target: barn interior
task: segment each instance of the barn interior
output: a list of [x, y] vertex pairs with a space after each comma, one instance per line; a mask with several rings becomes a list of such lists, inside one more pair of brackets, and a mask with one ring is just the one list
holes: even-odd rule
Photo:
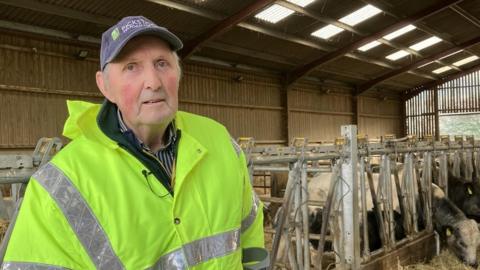
[[[179, 89], [179, 109], [209, 117], [224, 125], [243, 148], [252, 164], [266, 155], [275, 156], [295, 154], [306, 149], [318, 153], [351, 146], [345, 126], [355, 126], [356, 144], [372, 143], [376, 148], [366, 146], [367, 151], [378, 151], [379, 158], [388, 151], [403, 153], [415, 150], [451, 153], [458, 170], [468, 169], [464, 159], [472, 161], [470, 182], [478, 178], [480, 143], [474, 136], [480, 136], [480, 2], [475, 0], [265, 0], [223, 1], [219, 0], [103, 0], [0, 0], [0, 168], [5, 198], [21, 191], [20, 183], [10, 186], [16, 180], [25, 183], [40, 163], [44, 163], [68, 141], [61, 133], [68, 115], [66, 100], [81, 100], [102, 103], [104, 99], [96, 84], [95, 74], [99, 69], [101, 34], [124, 16], [142, 15], [175, 33], [185, 45], [178, 53], [181, 60], [182, 76]], [[345, 262], [336, 266], [354, 269], [362, 265], [371, 269], [389, 269], [416, 248], [432, 248], [434, 233], [420, 235], [393, 256], [388, 257], [389, 247], [372, 260]], [[281, 192], [272, 179], [272, 170], [252, 171], [252, 180], [257, 192], [266, 204], [284, 204], [285, 186]], [[292, 269], [311, 269], [306, 265], [295, 268], [286, 263], [277, 266]], [[322, 157], [317, 165], [335, 167]], [[24, 170], [23, 162], [35, 164], [30, 170]], [[36, 144], [43, 137], [56, 139], [43, 141], [42, 147]], [[272, 236], [276, 229], [268, 227], [266, 235]], [[433, 250], [423, 257], [431, 257]], [[9, 212], [6, 224], [13, 214]], [[391, 260], [383, 264], [377, 261]]]

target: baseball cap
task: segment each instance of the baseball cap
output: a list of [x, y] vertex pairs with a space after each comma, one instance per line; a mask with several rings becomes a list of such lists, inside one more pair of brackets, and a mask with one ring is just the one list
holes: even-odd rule
[[102, 34], [102, 38], [100, 54], [100, 66], [101, 70], [118, 55], [124, 46], [132, 39], [140, 35], [151, 35], [156, 36], [168, 43], [173, 51], [179, 51], [183, 46], [182, 41], [175, 35], [163, 27], [160, 27], [150, 20], [142, 16], [129, 16], [123, 18], [115, 25], [111, 27]]

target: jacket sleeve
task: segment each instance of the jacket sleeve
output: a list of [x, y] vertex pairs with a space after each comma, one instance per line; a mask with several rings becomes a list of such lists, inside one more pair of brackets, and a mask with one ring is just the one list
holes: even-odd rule
[[3, 263], [1, 269], [48, 269], [43, 267], [52, 267], [50, 269], [94, 269], [92, 262], [81, 244], [77, 239], [63, 213], [49, 194], [36, 180], [32, 178], [29, 183], [9, 241]]
[[263, 213], [263, 205], [256, 194], [252, 186], [246, 163], [245, 155], [240, 151], [239, 159], [244, 183], [243, 208], [243, 216], [241, 228], [241, 247], [244, 249], [250, 247], [264, 247]]

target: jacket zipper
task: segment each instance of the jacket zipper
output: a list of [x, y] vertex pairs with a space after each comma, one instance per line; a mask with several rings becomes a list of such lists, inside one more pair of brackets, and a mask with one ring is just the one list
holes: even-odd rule
[[[172, 170], [172, 172], [168, 184], [168, 191], [171, 193], [173, 193], [173, 189], [172, 182], [174, 178], [175, 162], [175, 156], [173, 159]], [[165, 173], [167, 173], [167, 170], [164, 164], [154, 155], [148, 151], [142, 149], [143, 152], [151, 157], [155, 160], [156, 160], [159, 165], [161, 166]]]

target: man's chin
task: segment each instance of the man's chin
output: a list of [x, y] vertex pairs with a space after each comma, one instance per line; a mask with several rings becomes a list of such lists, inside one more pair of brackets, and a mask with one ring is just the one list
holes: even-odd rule
[[146, 116], [142, 119], [141, 120], [142, 123], [146, 125], [157, 126], [167, 125], [174, 119], [175, 115], [176, 114], [160, 114], [156, 115], [152, 115]]

